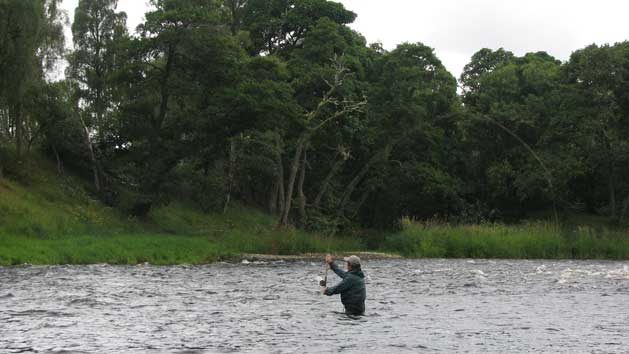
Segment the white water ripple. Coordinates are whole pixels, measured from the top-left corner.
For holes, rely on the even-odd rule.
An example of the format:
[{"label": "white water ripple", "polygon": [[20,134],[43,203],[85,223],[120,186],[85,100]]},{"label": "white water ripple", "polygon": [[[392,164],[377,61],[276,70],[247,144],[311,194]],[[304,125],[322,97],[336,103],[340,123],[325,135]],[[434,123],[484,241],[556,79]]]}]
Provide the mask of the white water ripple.
[{"label": "white water ripple", "polygon": [[[317,277],[322,276],[322,264],[309,262],[218,264],[207,266],[184,266],[162,267],[148,265],[115,267],[107,265],[0,268],[0,353],[318,353],[437,353],[625,353],[629,345],[629,317],[625,309],[629,299],[629,263],[623,262],[436,260],[391,260],[366,262],[364,269],[369,279],[367,317],[351,318],[343,314],[339,298],[321,296]],[[339,279],[330,271],[327,284],[334,285]]]}]

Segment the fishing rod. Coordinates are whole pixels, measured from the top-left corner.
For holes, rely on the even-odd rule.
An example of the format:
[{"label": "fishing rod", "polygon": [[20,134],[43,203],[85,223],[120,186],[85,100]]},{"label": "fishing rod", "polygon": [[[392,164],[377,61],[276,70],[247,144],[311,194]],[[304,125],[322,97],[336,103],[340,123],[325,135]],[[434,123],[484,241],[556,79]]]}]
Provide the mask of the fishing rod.
[{"label": "fishing rod", "polygon": [[329,233],[327,236],[327,241],[326,256],[325,265],[324,278],[319,282],[320,286],[324,288],[324,290],[327,286],[327,280],[328,272],[330,268],[330,264],[327,261],[327,257],[330,253],[330,248],[331,236]]},{"label": "fishing rod", "polygon": [[324,278],[321,280],[320,281],[320,286],[324,287],[324,289],[327,285],[327,280],[328,272],[329,268],[330,268],[328,263],[326,262],[324,274]]}]

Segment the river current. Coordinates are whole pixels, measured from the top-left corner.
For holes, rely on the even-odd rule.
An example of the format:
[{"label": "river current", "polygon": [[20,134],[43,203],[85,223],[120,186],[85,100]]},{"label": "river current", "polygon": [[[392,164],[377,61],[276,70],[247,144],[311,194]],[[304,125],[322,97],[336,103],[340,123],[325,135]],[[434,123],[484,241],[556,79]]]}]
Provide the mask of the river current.
[{"label": "river current", "polygon": [[[308,261],[230,264],[199,266],[64,266],[0,268],[0,353],[199,353],[583,353],[629,353],[629,262],[443,260],[379,260],[365,262],[364,270],[368,278],[367,316],[356,319],[343,314],[339,298],[320,295],[317,279],[322,273],[322,264]],[[329,283],[336,283],[337,277],[330,272]]]}]

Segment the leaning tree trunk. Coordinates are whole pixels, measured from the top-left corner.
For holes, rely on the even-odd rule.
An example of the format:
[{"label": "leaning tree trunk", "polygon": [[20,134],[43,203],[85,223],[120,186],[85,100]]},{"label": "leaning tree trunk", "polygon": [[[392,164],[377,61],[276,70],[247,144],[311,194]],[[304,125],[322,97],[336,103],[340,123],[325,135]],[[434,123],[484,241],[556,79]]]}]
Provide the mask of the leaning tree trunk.
[{"label": "leaning tree trunk", "polygon": [[63,166],[62,161],[59,154],[57,149],[55,145],[53,145],[52,148],[53,152],[55,156],[56,161],[57,169],[58,174],[61,175],[63,174]]},{"label": "leaning tree trunk", "polygon": [[287,226],[290,212],[291,211],[293,194],[297,175],[300,166],[301,156],[307,141],[309,137],[309,133],[305,131],[298,140],[295,152],[291,166],[289,174],[288,184],[287,185],[285,198],[284,209],[280,221],[280,226]]},{"label": "leaning tree trunk", "polygon": [[236,156],[236,144],[233,138],[230,143],[229,163],[227,180],[226,187],[226,193],[224,203],[223,213],[227,212],[231,199],[232,191],[234,183],[235,176],[236,162],[237,157]]},{"label": "leaning tree trunk", "polygon": [[612,167],[609,177],[608,181],[609,195],[610,211],[610,215],[612,219],[615,219],[617,215],[616,189],[615,183],[614,172]]},{"label": "leaning tree trunk", "polygon": [[331,183],[333,179],[347,160],[342,159],[335,162],[330,171],[322,183],[321,187],[319,192],[315,198],[313,205],[314,209],[319,209],[323,198],[327,192]]},{"label": "leaning tree trunk", "polygon": [[627,215],[627,213],[629,210],[629,196],[627,197],[626,197],[623,203],[623,207],[622,211],[620,215],[620,222],[623,222]]},{"label": "leaning tree trunk", "polygon": [[93,177],[94,181],[94,185],[97,192],[101,192],[101,184],[97,162],[92,142],[91,141],[89,130],[87,126],[82,118],[80,118],[80,122],[81,122],[84,134],[84,141],[89,154],[90,159],[92,167]]},{"label": "leaning tree trunk", "polygon": [[380,161],[384,161],[388,160],[390,154],[394,144],[388,144],[383,150],[372,157],[363,167],[346,188],[345,192],[344,192],[338,209],[338,213],[339,217],[343,216],[346,206],[349,202],[354,191],[359,184],[364,178],[371,169],[374,164]]},{"label": "leaning tree trunk", "polygon": [[299,182],[298,184],[299,210],[301,221],[302,223],[306,223],[307,220],[306,205],[307,200],[304,191],[304,187],[306,175],[307,157],[307,149],[305,149],[303,153],[302,165],[301,166]]},{"label": "leaning tree trunk", "polygon": [[282,161],[280,160],[278,180],[279,189],[278,194],[278,212],[281,216],[282,215],[286,207],[285,201],[285,197],[286,191],[285,193],[284,178],[284,170]]},{"label": "leaning tree trunk", "polygon": [[16,104],[14,110],[14,117],[15,133],[16,151],[18,159],[20,159],[22,155],[23,149],[24,130],[23,123],[22,108],[21,104]]},{"label": "leaning tree trunk", "polygon": [[269,209],[270,213],[279,215],[283,215],[285,199],[284,180],[284,170],[281,149],[281,139],[279,135],[276,135],[276,141],[275,160],[276,166],[275,180],[273,183],[272,191],[269,197]]},{"label": "leaning tree trunk", "polygon": [[268,210],[270,214],[275,214],[277,211],[278,202],[279,190],[279,186],[277,179],[273,182],[272,186],[268,201]]},{"label": "leaning tree trunk", "polygon": [[353,213],[353,217],[357,216],[359,211],[364,204],[368,199],[371,193],[371,191],[369,190],[365,190],[362,195],[360,200],[359,201],[356,205],[354,215]]}]

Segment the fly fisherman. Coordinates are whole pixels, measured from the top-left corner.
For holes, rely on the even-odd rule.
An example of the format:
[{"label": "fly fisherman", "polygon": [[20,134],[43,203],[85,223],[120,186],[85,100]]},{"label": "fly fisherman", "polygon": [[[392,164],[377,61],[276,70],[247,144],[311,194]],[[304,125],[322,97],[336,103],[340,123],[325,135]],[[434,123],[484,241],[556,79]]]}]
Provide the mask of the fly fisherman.
[{"label": "fly fisherman", "polygon": [[342,270],[335,264],[331,255],[326,255],[325,261],[329,266],[339,277],[343,279],[340,283],[333,287],[324,289],[323,294],[330,296],[340,294],[342,302],[345,308],[345,312],[349,315],[359,316],[365,314],[365,307],[366,291],[364,279],[364,274],[361,270],[361,265],[359,257],[355,256],[351,256],[345,259],[347,267],[347,271]]}]

